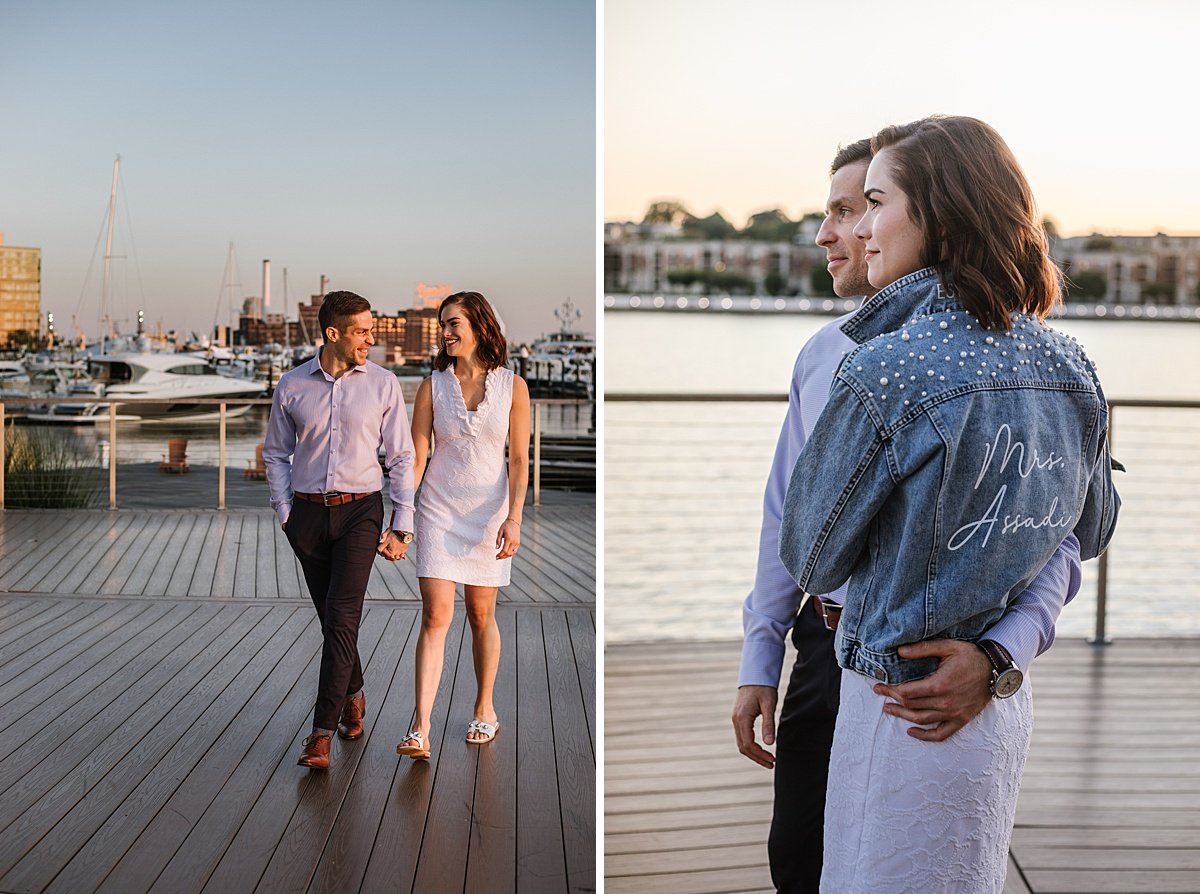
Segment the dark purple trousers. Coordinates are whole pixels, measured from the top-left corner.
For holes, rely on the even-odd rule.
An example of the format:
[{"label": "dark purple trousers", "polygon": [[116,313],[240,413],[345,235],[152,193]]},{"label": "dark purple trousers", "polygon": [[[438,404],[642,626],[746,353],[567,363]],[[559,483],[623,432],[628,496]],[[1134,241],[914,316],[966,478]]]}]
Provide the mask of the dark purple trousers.
[{"label": "dark purple trousers", "polygon": [[375,494],[343,505],[328,507],[298,499],[293,502],[285,533],[303,569],[307,586],[322,626],[323,642],[314,724],[316,728],[336,730],[345,698],[363,688],[363,677],[357,642],[365,593],[375,557],[384,515],[382,494]]}]

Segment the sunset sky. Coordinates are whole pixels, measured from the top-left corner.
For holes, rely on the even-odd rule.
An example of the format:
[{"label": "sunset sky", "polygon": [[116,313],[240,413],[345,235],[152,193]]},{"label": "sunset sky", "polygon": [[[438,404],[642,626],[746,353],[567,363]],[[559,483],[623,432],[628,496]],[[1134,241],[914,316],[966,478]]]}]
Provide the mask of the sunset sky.
[{"label": "sunset sky", "polygon": [[242,296],[261,295],[261,261],[272,261],[272,310],[283,310],[283,268],[288,268],[291,316],[327,274],[331,288],[356,290],[389,313],[411,305],[417,281],[481,290],[495,302],[514,337],[526,341],[558,326],[552,311],[568,296],[594,320],[596,191],[595,8],[591,3],[464,0],[439,5],[414,2],[192,2],[51,0],[3,6],[0,68],[5,136],[0,146],[0,225],[6,244],[42,248],[42,306],[66,335],[73,314],[90,335],[97,334],[103,244],[87,274],[102,232],[115,155],[122,156],[122,183],[113,253],[114,313],[126,333],[143,305],[151,323],[205,332],[230,319],[221,289],[230,240],[236,244]]},{"label": "sunset sky", "polygon": [[701,217],[717,209],[739,227],[752,212],[779,207],[793,217],[822,208],[828,188],[828,165],[838,146],[870,135],[881,126],[939,113],[972,115],[991,123],[1007,141],[1026,171],[1043,213],[1054,220],[1064,236],[1097,232],[1200,234],[1199,116],[1195,113],[1200,4],[1180,1],[1049,0],[996,3],[866,0],[855,3],[819,3],[788,0],[607,0],[604,6],[604,218],[640,220],[651,200],[676,198]]}]

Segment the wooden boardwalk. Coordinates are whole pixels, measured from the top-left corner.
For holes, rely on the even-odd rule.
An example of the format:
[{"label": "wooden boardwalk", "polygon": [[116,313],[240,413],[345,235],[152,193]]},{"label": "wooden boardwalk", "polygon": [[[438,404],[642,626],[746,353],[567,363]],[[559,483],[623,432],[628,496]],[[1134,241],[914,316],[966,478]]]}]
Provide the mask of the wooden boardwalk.
[{"label": "wooden boardwalk", "polygon": [[469,746],[463,739],[475,696],[469,631],[460,611],[448,638],[446,667],[437,701],[429,763],[397,758],[395,750],[414,712],[411,673],[421,610],[409,564],[377,562],[360,635],[368,703],[366,735],[355,742],[335,741],[330,772],[309,771],[294,764],[310,727],[321,635],[287,547],[267,512],[12,512],[0,514],[0,797],[0,892],[365,891],[595,891],[595,507],[592,499],[555,495],[541,508],[526,509],[523,553],[514,563],[514,582],[497,614],[505,647],[496,691],[502,731],[488,747]]},{"label": "wooden boardwalk", "polygon": [[[1064,892],[1200,892],[1200,692],[1194,682],[1200,670],[1200,639],[1119,641],[1100,651],[1079,640],[1060,641],[1033,667],[1035,729],[1018,808],[1005,894]],[[740,644],[727,642],[608,646],[605,663],[605,890],[612,893],[773,891],[766,863],[766,841],[772,802],[770,773],[737,754],[730,722]]]}]

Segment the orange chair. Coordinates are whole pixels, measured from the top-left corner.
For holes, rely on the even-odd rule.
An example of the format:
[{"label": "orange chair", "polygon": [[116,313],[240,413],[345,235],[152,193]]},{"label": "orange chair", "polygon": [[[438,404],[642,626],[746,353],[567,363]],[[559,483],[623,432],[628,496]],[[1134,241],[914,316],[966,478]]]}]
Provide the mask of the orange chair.
[{"label": "orange chair", "polygon": [[163,456],[163,460],[160,464],[160,472],[173,472],[181,474],[188,472],[190,468],[186,459],[186,450],[188,442],[186,438],[171,438],[168,442],[168,454]]},{"label": "orange chair", "polygon": [[258,480],[266,480],[266,469],[263,457],[263,452],[264,444],[261,443],[256,446],[256,455],[253,466],[247,459],[248,467],[244,472],[244,478]]}]

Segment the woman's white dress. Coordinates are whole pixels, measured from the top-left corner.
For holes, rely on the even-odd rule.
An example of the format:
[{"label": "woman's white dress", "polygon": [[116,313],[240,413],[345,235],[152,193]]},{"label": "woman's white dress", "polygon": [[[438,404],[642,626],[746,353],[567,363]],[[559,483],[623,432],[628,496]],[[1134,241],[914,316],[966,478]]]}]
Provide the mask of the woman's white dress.
[{"label": "woman's white dress", "polygon": [[508,512],[508,478],[505,451],[512,397],[513,371],[500,367],[487,372],[484,397],[476,410],[468,411],[459,382],[451,368],[431,374],[434,444],[418,497],[415,538],[416,576],[445,579],[480,586],[503,586],[509,584],[511,559],[496,560],[496,536]]},{"label": "woman's white dress", "polygon": [[1011,699],[993,699],[980,714],[945,742],[924,742],[906,734],[912,723],[883,713],[884,698],[872,692],[876,681],[852,671],[843,671],[840,704],[832,749],[825,817],[824,858],[820,891],[853,894],[862,892],[971,894],[1003,890],[1020,781],[1032,731],[1032,700],[1029,676]]}]

